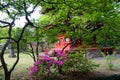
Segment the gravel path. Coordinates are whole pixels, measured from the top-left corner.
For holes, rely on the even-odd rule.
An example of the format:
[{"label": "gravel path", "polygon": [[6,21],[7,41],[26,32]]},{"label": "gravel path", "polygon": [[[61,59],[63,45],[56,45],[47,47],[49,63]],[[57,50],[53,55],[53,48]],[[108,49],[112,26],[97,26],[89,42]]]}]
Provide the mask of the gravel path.
[{"label": "gravel path", "polygon": [[[103,60],[105,58],[103,57],[98,57],[94,58],[90,58],[93,60]],[[120,54],[118,54],[114,56],[117,58],[120,58]]]}]

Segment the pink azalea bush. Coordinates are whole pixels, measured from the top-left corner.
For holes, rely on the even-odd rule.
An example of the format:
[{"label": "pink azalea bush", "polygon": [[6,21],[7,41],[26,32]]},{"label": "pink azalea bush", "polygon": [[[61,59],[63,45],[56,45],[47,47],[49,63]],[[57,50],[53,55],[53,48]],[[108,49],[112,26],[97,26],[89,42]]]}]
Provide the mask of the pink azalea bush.
[{"label": "pink azalea bush", "polygon": [[67,60],[66,54],[65,53],[61,53],[61,52],[62,51],[58,50],[56,51],[55,52],[55,53],[49,56],[46,51],[44,54],[46,55],[40,55],[38,56],[38,60],[35,62],[33,66],[29,68],[29,72],[30,80],[34,80],[40,76],[41,75],[47,75],[48,77],[53,74],[56,73],[56,72],[58,68],[56,67],[61,66],[65,63],[63,62]]}]

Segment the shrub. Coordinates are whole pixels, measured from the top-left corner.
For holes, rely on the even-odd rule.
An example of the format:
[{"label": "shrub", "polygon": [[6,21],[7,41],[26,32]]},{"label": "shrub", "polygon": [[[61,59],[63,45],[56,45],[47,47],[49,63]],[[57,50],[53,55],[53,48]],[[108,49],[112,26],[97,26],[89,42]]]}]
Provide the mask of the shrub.
[{"label": "shrub", "polygon": [[62,67],[64,72],[65,71],[75,71],[86,72],[94,70],[98,65],[89,60],[86,56],[85,58],[83,52],[78,53],[80,54],[69,54],[68,57],[68,61],[65,61],[64,65]]},{"label": "shrub", "polygon": [[56,53],[51,55],[46,54],[44,55],[39,55],[38,58],[37,62],[34,63],[34,66],[30,67],[29,70],[29,75],[31,80],[37,80],[41,78],[42,80],[45,79],[46,76],[48,80],[50,77],[51,76],[52,76],[58,72],[58,67],[63,65],[65,60],[67,59],[66,55],[63,53],[60,52],[62,51],[56,51]]},{"label": "shrub", "polygon": [[95,68],[96,68],[97,65],[90,61],[88,58],[84,57],[83,58],[83,53],[75,54],[68,54],[68,55],[67,57],[65,53],[61,53],[61,51],[55,51],[55,54],[49,55],[50,54],[41,55],[43,56],[39,55],[38,60],[38,61],[34,63],[34,66],[30,67],[29,70],[30,79],[33,80],[47,80],[45,79],[49,80],[50,78],[50,77],[54,76],[58,73],[59,69],[60,66],[61,70],[66,71],[77,71],[86,72],[91,71]]},{"label": "shrub", "polygon": [[109,53],[108,55],[108,52],[106,56],[103,52],[102,54],[105,60],[105,64],[106,64],[108,69],[113,70],[114,69],[114,65],[113,61],[114,61],[115,54],[110,55]]}]

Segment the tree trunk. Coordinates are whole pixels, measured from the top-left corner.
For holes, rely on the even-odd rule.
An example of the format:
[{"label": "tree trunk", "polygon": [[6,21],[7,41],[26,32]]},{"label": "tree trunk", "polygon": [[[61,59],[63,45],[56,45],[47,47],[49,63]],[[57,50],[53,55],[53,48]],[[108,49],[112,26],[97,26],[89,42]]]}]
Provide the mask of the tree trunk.
[{"label": "tree trunk", "polygon": [[5,80],[10,80],[11,73],[7,72],[5,74]]},{"label": "tree trunk", "polygon": [[33,43],[29,43],[31,50],[32,55],[32,59],[33,59],[35,63],[37,60],[35,56],[34,50],[32,44]]},{"label": "tree trunk", "polygon": [[37,42],[36,49],[36,56],[38,59],[39,49],[39,42]]},{"label": "tree trunk", "polygon": [[58,66],[58,70],[59,74],[63,74],[62,75],[64,74],[62,70],[62,66]]},{"label": "tree trunk", "polygon": [[13,44],[10,44],[10,52],[9,57],[13,58],[17,56],[14,54],[14,49]]}]

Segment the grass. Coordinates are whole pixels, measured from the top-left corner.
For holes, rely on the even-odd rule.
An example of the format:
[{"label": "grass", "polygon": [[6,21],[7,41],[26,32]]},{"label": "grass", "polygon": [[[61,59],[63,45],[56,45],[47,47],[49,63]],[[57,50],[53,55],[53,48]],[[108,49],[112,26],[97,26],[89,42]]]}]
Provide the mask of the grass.
[{"label": "grass", "polygon": [[[12,80],[16,80],[20,79],[21,80],[26,80],[27,77],[28,79],[28,72],[27,68],[30,68],[28,67],[33,65],[33,60],[29,55],[21,53],[20,55],[20,59],[16,67],[15,68],[15,69],[12,73]],[[16,58],[9,58],[7,53],[6,55],[5,53],[5,57],[4,55],[6,63],[9,69],[10,69],[16,60]],[[1,62],[0,64],[1,66]],[[23,79],[21,79],[22,77]],[[2,72],[2,74],[3,74],[3,73]],[[24,79],[24,78],[25,78],[26,79]]]},{"label": "grass", "polygon": [[105,74],[106,75],[119,74],[120,74],[120,61],[119,63],[120,59],[120,58],[114,58],[113,61],[113,70],[109,70],[106,63],[104,59],[98,60],[93,60],[94,62],[100,64],[99,68],[98,66],[97,68],[98,69],[94,70]]},{"label": "grass", "polygon": [[[78,72],[73,73],[75,72],[69,73],[68,72],[68,77],[75,76],[77,75],[77,78],[79,78],[81,77],[79,76],[83,76],[80,78],[86,78],[88,77],[89,78],[91,77],[104,76],[116,74],[120,74],[120,62],[119,64],[120,58],[115,58],[113,61],[114,65],[113,63],[114,66],[114,70],[110,71],[112,70],[107,69],[107,65],[105,64],[105,60],[103,59],[93,59],[91,60],[98,64],[100,64],[99,68],[98,66],[96,70],[91,73],[83,74],[83,75]],[[12,74],[12,78],[10,79],[15,80],[29,80],[28,77],[28,72],[27,68],[30,68],[28,67],[33,65],[33,59],[28,55],[21,53],[20,56],[20,60]],[[7,66],[10,68],[13,64],[15,62],[16,58],[10,58],[9,59],[8,54],[5,54],[4,58],[5,56],[5,61],[7,62]],[[64,80],[68,80],[70,79],[66,79]],[[76,79],[74,80],[78,80],[80,79]],[[73,80],[75,79],[70,78]],[[78,75],[79,73],[80,75]],[[81,79],[83,80],[85,79]]]},{"label": "grass", "polygon": [[[27,67],[33,63],[33,61],[31,57],[29,55],[21,53],[20,55],[20,59],[18,64],[17,67]],[[6,55],[5,53],[5,61],[6,61],[8,66],[11,67],[14,63],[16,60],[16,58],[9,58],[7,53]]]}]

